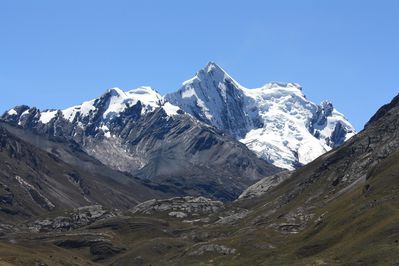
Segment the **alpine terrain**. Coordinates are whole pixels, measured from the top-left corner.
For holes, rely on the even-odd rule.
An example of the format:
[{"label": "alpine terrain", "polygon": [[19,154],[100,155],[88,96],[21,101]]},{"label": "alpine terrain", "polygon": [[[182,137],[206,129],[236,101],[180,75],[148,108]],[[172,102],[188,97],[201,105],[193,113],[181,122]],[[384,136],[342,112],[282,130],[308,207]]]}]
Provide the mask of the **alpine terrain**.
[{"label": "alpine terrain", "polygon": [[[32,117],[33,109],[14,109],[17,115],[28,110],[30,120],[14,119],[19,126],[2,123],[0,128],[1,186],[0,262],[5,265],[288,265],[396,265],[399,261],[399,208],[399,94],[388,104],[380,108],[360,133],[299,169],[276,173],[262,179],[247,189],[234,202],[225,202],[200,196],[171,196],[158,191],[155,184],[146,186],[152,179],[143,179],[111,169],[86,153],[87,147],[62,134],[58,137],[56,123],[51,131],[37,119],[43,116],[38,109]],[[222,140],[229,140],[243,151],[245,146],[215,129],[205,123],[194,120],[201,128],[207,128]],[[175,118],[160,106],[151,115],[161,114],[166,122]],[[143,195],[133,197],[125,192],[137,188]],[[53,120],[64,121],[62,111],[57,111]],[[113,139],[112,123],[108,123],[111,136],[103,139]],[[241,154],[251,158],[251,152],[247,150],[248,154]],[[132,203],[122,208],[122,202]],[[189,119],[193,117],[177,113]]]},{"label": "alpine terrain", "polygon": [[23,105],[7,110],[0,118],[0,265],[343,265],[394,265],[399,263],[399,200],[399,95],[378,110],[358,134],[345,117],[326,100],[319,105],[307,99],[300,86],[294,83],[271,83],[255,89],[244,88],[215,63],[209,63],[176,91],[163,96],[149,86],[126,91],[113,87],[96,98],[65,109],[42,110]]},{"label": "alpine terrain", "polygon": [[[172,169],[165,170],[160,161],[155,167],[153,157],[155,152],[162,157],[161,162],[172,154],[164,155],[168,151],[164,144],[184,137],[186,141],[179,141],[180,151],[173,150],[174,164],[190,165],[185,160],[199,151],[215,145],[216,140],[206,136],[205,132],[219,130],[220,134],[228,135],[244,144],[261,158],[278,167],[292,170],[308,163],[327,151],[341,145],[355,134],[355,130],[343,115],[336,110],[330,102],[326,101],[318,105],[308,100],[298,84],[290,83],[271,83],[257,89],[247,89],[240,85],[215,63],[210,62],[191,79],[184,82],[182,88],[163,97],[150,87],[143,87],[125,92],[117,88],[110,89],[98,98],[64,110],[40,110],[23,106],[15,107],[4,114],[3,120],[22,127],[33,129],[40,134],[64,136],[79,143],[86,152],[115,169],[131,172],[141,169],[140,174],[149,177],[156,175],[168,175]],[[195,156],[196,166],[202,162],[200,156]],[[193,129],[199,129],[202,134],[194,134]],[[256,179],[258,174],[245,174]],[[162,151],[158,150],[160,146],[158,139],[162,141]],[[207,163],[214,161],[206,157]]]},{"label": "alpine terrain", "polygon": [[215,127],[229,134],[246,145],[260,157],[279,167],[291,170],[308,163],[332,148],[338,147],[355,134],[355,130],[343,115],[336,110],[330,102],[325,101],[318,105],[313,103],[306,98],[300,85],[293,83],[273,83],[267,84],[260,88],[250,89],[243,87],[216,64],[211,62],[191,79],[184,82],[182,87],[176,92],[165,96],[166,101],[179,107],[199,120]]},{"label": "alpine terrain", "polygon": [[125,93],[119,89],[110,89],[98,98],[64,110],[51,110],[43,111],[25,106],[18,106],[6,112],[3,118],[7,123],[27,130],[37,135],[49,138],[56,138],[76,143],[84,152],[113,169],[131,174],[136,177],[158,183],[158,188],[165,192],[179,191],[179,194],[200,195],[226,200],[233,200],[249,185],[262,178],[282,170],[277,167],[259,158],[244,145],[222,131],[206,124],[183,112],[177,107],[162,101],[162,97],[151,88],[140,88]]}]

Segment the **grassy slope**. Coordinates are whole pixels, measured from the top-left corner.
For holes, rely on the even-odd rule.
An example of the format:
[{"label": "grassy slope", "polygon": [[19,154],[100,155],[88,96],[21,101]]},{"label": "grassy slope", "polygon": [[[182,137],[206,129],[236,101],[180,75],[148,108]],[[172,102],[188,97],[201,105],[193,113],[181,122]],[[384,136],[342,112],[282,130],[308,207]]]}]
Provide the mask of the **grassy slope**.
[{"label": "grassy slope", "polygon": [[[23,263],[37,260],[50,265],[76,265],[74,256],[82,260],[77,264],[90,263],[95,258],[88,248],[61,249],[50,243],[57,239],[104,237],[115,246],[124,248],[124,251],[97,262],[102,264],[125,265],[393,265],[399,263],[399,155],[397,149],[397,134],[399,107],[376,120],[365,131],[358,134],[342,147],[322,156],[310,164],[296,171],[293,176],[260,198],[237,202],[227,206],[225,211],[210,216],[209,222],[189,224],[161,213],[149,216],[127,215],[106,220],[72,232],[43,234],[15,235],[14,244],[10,243],[11,235],[5,235],[0,248],[0,259],[11,251]],[[215,252],[207,252],[201,255],[193,256],[189,254],[205,244],[218,244],[237,249],[233,255],[225,255]],[[215,223],[219,217],[241,208],[249,210],[249,215],[228,225]],[[60,260],[48,263],[47,252],[59,256]],[[45,243],[46,253],[42,253],[37,243]]]},{"label": "grassy slope", "polygon": [[[150,217],[127,216],[99,222],[74,233],[107,234],[114,245],[124,247],[126,251],[98,262],[102,264],[127,265],[298,265],[391,265],[399,262],[399,206],[399,151],[377,165],[372,172],[374,173],[364,182],[331,201],[322,202],[311,211],[315,214],[307,223],[305,229],[296,234],[280,233],[269,225],[281,223],[281,216],[304,204],[308,198],[306,189],[294,200],[272,212],[270,206],[276,203],[279,196],[291,190],[296,183],[290,179],[257,202],[251,201],[231,205],[227,210],[250,205],[253,213],[233,225],[219,225],[212,222],[220,213],[211,218],[211,223],[191,225],[162,214]],[[18,241],[17,245],[4,242],[0,245],[0,258],[14,264],[28,265],[36,261],[49,265],[86,265],[95,264],[88,248],[64,249],[51,245],[51,238],[44,240]],[[206,253],[200,256],[190,256],[189,253],[205,243],[220,244],[237,249],[236,255],[223,255],[215,253]],[[322,187],[326,181],[322,179],[313,186]],[[35,243],[45,244],[40,249]],[[51,260],[50,254],[58,259]],[[316,222],[323,213],[322,219]],[[40,233],[37,237],[43,237]]]}]

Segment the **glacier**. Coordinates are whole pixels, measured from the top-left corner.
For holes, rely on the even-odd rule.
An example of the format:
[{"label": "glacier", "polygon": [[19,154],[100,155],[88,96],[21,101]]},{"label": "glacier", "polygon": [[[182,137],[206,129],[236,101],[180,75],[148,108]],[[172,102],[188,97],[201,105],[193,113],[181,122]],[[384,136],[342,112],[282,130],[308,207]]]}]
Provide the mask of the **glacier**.
[{"label": "glacier", "polygon": [[357,133],[346,118],[333,107],[332,103],[326,101],[318,105],[308,100],[304,94],[300,85],[295,83],[281,83],[275,82],[267,84],[259,88],[249,89],[241,85],[215,63],[210,62],[192,78],[184,82],[178,91],[165,95],[165,100],[180,107],[184,111],[202,121],[228,133],[246,145],[260,157],[279,167],[291,170],[306,164],[312,161],[324,153],[341,144]]}]

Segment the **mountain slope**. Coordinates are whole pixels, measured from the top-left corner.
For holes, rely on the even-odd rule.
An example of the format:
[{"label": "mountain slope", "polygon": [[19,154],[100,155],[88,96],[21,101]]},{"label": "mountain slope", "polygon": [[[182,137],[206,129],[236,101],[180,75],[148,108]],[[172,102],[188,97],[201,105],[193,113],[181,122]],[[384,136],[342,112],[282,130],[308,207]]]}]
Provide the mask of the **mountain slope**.
[{"label": "mountain slope", "polygon": [[201,122],[167,102],[162,102],[160,95],[150,88],[140,88],[126,93],[118,89],[111,89],[98,98],[64,110],[51,110],[43,111],[25,106],[18,106],[3,115],[3,119],[12,125],[32,130],[39,135],[50,137],[61,137],[76,142],[88,154],[114,169],[124,171],[159,184],[165,189],[179,191],[179,194],[202,195],[225,200],[233,200],[247,187],[265,176],[275,173],[280,169],[260,159],[244,145],[233,138],[214,128]]},{"label": "mountain slope", "polygon": [[[398,264],[399,200],[399,95],[389,104],[381,108],[362,131],[340,147],[336,148],[300,169],[274,177],[273,187],[263,193],[227,204],[200,198],[174,198],[160,201],[154,200],[148,201],[122,215],[101,219],[87,226],[82,226],[70,232],[34,232],[24,229],[20,229],[4,233],[0,246],[0,257],[5,257],[9,263],[31,264],[35,262],[49,262],[48,253],[56,259],[53,264],[74,265],[76,261],[90,265],[93,261],[105,265],[259,265],[394,265]],[[46,252],[41,252],[44,245]]]},{"label": "mountain slope", "polygon": [[[109,169],[80,150],[77,146],[72,143],[53,142],[1,123],[0,128],[0,158],[1,162],[0,169],[0,220],[14,222],[47,213],[89,205],[100,204],[106,207],[122,209],[130,208],[138,203],[149,199],[166,197],[172,195],[151,189],[143,182],[128,175]],[[22,140],[20,136],[33,143]]]},{"label": "mountain slope", "polygon": [[[381,107],[365,126],[364,130],[355,136],[341,147],[322,156],[314,162],[295,172],[286,173],[284,178],[280,180],[281,182],[287,179],[298,181],[297,175],[302,174],[310,169],[316,173],[306,177],[310,180],[302,180],[303,184],[312,183],[322,176],[328,179],[331,183],[334,193],[341,188],[347,186],[356,182],[360,184],[365,183],[372,172],[372,169],[377,166],[380,162],[398,150],[399,146],[398,134],[397,132],[399,116],[399,98],[398,96],[393,99],[391,103]],[[259,194],[256,187],[270,179],[266,178],[248,189],[245,194],[251,190],[255,193]],[[293,189],[292,193],[302,188],[298,187]]]},{"label": "mountain slope", "polygon": [[305,98],[300,85],[292,83],[271,83],[256,89],[247,89],[240,85],[215,63],[209,63],[205,68],[201,70],[191,79],[183,83],[183,87],[176,92],[166,95],[165,99],[201,121],[227,132],[245,144],[262,158],[282,168],[293,169],[310,162],[332,148],[339,146],[355,134],[355,130],[343,115],[334,109],[333,105],[327,101],[318,106]]},{"label": "mountain slope", "polygon": [[[281,263],[300,258],[303,264],[319,261],[329,264],[392,265],[397,263],[399,226],[396,221],[399,216],[398,202],[399,178],[399,100],[397,95],[391,103],[384,106],[366,124],[365,129],[339,148],[327,153],[308,165],[294,172],[290,173],[274,184],[275,188],[263,189],[271,183],[265,179],[249,188],[241,197],[248,199],[238,202],[241,207],[246,206],[253,210],[253,215],[247,222],[254,225],[253,229],[270,228],[277,232],[276,241],[282,240],[284,235],[293,234],[289,244],[281,248],[285,254],[275,259]],[[271,253],[265,250],[265,254],[252,254],[260,258]]]},{"label": "mountain slope", "polygon": [[[179,90],[164,97],[149,87],[143,87],[125,92],[117,88],[110,89],[100,97],[63,110],[48,110],[42,111],[24,106],[15,107],[4,114],[3,119],[28,128],[38,128],[40,132],[49,132],[54,135],[59,134],[71,136],[79,143],[85,142],[84,138],[88,135],[97,137],[101,135],[108,139],[129,131],[130,125],[158,108],[163,109],[168,116],[177,119],[186,113],[207,125],[213,126],[243,143],[261,158],[278,167],[292,170],[308,163],[332,148],[338,147],[355,134],[355,130],[343,115],[336,110],[330,102],[323,102],[320,106],[308,100],[299,85],[294,83],[271,83],[257,89],[247,89],[238,83],[216,64],[211,62],[198,72],[192,79],[185,81]],[[118,156],[121,162],[128,160],[132,162],[129,166],[118,165],[119,169],[131,171],[128,167],[136,169],[144,166],[146,162],[125,152],[126,146],[109,144],[108,146],[114,150],[114,156]],[[53,128],[54,120],[57,126]]]},{"label": "mountain slope", "polygon": [[[186,218],[175,219],[167,218],[160,209],[157,217],[170,221],[169,234],[146,238],[144,247],[138,250],[130,249],[124,254],[112,260],[116,264],[126,262],[138,256],[142,256],[146,263],[162,263],[182,265],[202,265],[208,263],[215,265],[391,265],[397,264],[399,251],[398,238],[399,226],[397,222],[399,215],[399,105],[396,97],[391,103],[381,108],[366,126],[364,130],[340,147],[333,150],[300,169],[290,173],[288,178],[284,177],[282,182],[259,197],[238,201],[213,214],[198,220]],[[163,255],[145,256],[152,250],[161,248]],[[164,245],[158,245],[153,241],[160,236]],[[181,234],[175,232],[172,227],[184,228]],[[190,228],[185,227],[184,223],[190,223]]]}]

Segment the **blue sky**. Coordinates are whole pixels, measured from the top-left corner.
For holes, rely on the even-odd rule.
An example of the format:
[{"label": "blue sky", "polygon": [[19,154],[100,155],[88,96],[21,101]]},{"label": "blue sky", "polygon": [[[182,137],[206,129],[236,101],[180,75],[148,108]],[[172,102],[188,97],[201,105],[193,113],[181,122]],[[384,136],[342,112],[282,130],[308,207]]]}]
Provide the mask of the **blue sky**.
[{"label": "blue sky", "polygon": [[132,1],[70,0],[66,1],[40,0],[31,1],[3,0],[0,4],[0,112],[17,104],[25,104],[42,108],[64,108],[98,96],[109,87],[119,87],[126,90],[149,84],[163,94],[178,89],[183,81],[190,78],[209,61],[215,61],[245,87],[258,87],[270,81],[296,82],[301,84],[307,97],[317,103],[328,98],[360,130],[377,108],[390,100],[399,92],[399,1],[313,0],[238,1],[208,0],[195,1],[161,0]]}]

